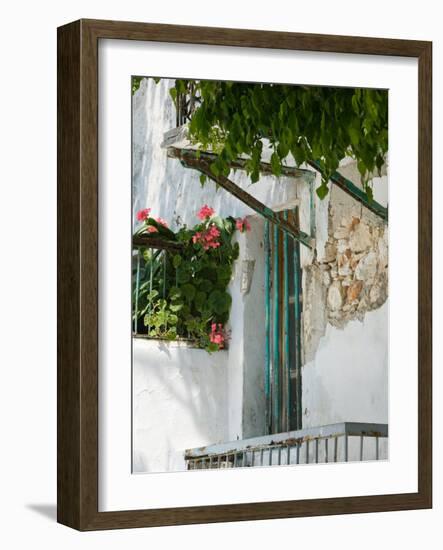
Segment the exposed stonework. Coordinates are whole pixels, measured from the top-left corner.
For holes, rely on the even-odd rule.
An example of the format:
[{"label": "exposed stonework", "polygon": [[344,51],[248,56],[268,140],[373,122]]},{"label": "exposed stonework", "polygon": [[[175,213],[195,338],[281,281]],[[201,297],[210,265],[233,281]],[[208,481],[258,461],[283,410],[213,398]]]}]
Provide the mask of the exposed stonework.
[{"label": "exposed stonework", "polygon": [[386,301],[388,289],[388,228],[384,222],[350,199],[339,190],[334,190],[334,195],[331,199],[329,211],[329,237],[321,265],[324,272],[329,274],[329,284],[327,277],[323,276],[323,283],[327,285],[326,318],[332,325],[341,327],[350,320],[357,318],[362,320],[367,311],[380,307]]},{"label": "exposed stonework", "polygon": [[362,320],[367,312],[378,308],[386,301],[388,292],[388,225],[339,189],[332,188],[328,214],[328,237],[322,257],[314,260],[312,264],[304,268],[304,285],[303,289],[305,309],[303,315],[305,361],[311,360],[314,356],[320,340],[324,334],[328,322],[335,327],[342,328],[351,320],[357,319]]}]

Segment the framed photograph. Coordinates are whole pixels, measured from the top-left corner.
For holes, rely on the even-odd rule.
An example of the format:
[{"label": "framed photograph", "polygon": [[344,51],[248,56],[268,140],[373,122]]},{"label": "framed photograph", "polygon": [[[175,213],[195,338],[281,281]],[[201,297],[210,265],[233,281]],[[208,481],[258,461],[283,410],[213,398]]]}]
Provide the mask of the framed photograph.
[{"label": "framed photograph", "polygon": [[58,522],[80,530],[91,530],[428,508],[432,506],[431,328],[432,162],[432,47],[431,42],[87,20],[80,20],[58,28]]}]

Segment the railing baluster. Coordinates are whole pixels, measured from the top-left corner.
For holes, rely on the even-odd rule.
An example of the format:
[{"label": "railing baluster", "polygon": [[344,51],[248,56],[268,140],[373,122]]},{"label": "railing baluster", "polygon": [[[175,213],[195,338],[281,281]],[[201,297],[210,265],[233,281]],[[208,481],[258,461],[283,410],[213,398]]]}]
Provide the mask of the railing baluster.
[{"label": "railing baluster", "polygon": [[[153,257],[152,248],[149,248],[149,289],[150,293],[152,293],[153,285]],[[152,312],[151,307],[152,302],[150,299],[148,308],[149,316],[150,316]],[[148,335],[150,332],[150,326],[148,323],[147,327],[148,331]]]},{"label": "railing baluster", "polygon": [[166,268],[167,252],[165,249],[163,252],[163,298],[167,297],[166,296]]},{"label": "railing baluster", "polygon": [[138,323],[138,307],[139,299],[140,277],[140,248],[137,248],[137,264],[136,279],[135,302],[135,308],[134,329],[134,333],[137,334],[138,330],[137,331]]},{"label": "railing baluster", "polygon": [[273,406],[273,428],[275,432],[279,432],[281,424],[280,419],[280,378],[279,374],[280,366],[280,352],[279,348],[280,332],[280,304],[279,289],[280,285],[279,260],[279,229],[276,224],[273,229],[273,308],[274,312],[273,321],[273,336],[272,340],[273,352],[273,360],[272,364],[273,372],[273,390],[272,394]]},{"label": "railing baluster", "polygon": [[362,434],[360,437],[360,461],[363,461],[363,453],[364,441],[364,437]]},{"label": "railing baluster", "polygon": [[[289,318],[289,274],[288,243],[288,236],[285,231],[283,234],[283,305],[284,309],[283,314],[284,319],[283,320],[284,325],[283,329],[284,343],[283,349],[284,361],[284,382],[281,386],[286,386],[285,397],[285,430],[289,431],[291,428],[291,415],[292,411],[291,402],[291,384],[290,363],[289,359],[290,349]],[[286,222],[288,219],[288,212],[284,210],[283,217]]]},{"label": "railing baluster", "polygon": [[271,433],[271,421],[272,417],[271,410],[271,399],[270,395],[271,381],[271,369],[270,346],[271,341],[270,328],[271,302],[271,294],[270,290],[271,281],[270,274],[271,270],[270,259],[271,252],[269,230],[270,221],[265,220],[264,237],[265,259],[265,283],[264,281],[265,289],[265,378],[264,382],[265,396],[265,434]]}]

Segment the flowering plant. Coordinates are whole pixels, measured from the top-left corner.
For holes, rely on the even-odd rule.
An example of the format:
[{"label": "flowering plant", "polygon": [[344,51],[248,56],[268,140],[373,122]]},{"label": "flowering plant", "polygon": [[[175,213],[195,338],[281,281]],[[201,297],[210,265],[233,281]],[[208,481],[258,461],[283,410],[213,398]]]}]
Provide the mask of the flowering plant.
[{"label": "flowering plant", "polygon": [[210,352],[217,351],[225,347],[228,337],[225,327],[228,320],[232,299],[227,289],[232,276],[233,265],[239,254],[239,243],[232,243],[232,238],[235,231],[250,231],[250,226],[247,219],[222,218],[216,215],[214,209],[204,204],[196,214],[200,222],[190,229],[184,224],[175,232],[170,229],[165,221],[160,218],[151,217],[151,210],[147,208],[139,211],[136,216],[142,224],[135,234],[158,239],[162,238],[166,244],[173,243],[179,246],[173,253],[162,250],[154,250],[147,245],[142,250],[142,266],[138,265],[139,273],[139,281],[134,268],[134,285],[133,314],[137,324],[137,330],[154,338],[176,339],[181,338],[191,339],[200,347]]}]

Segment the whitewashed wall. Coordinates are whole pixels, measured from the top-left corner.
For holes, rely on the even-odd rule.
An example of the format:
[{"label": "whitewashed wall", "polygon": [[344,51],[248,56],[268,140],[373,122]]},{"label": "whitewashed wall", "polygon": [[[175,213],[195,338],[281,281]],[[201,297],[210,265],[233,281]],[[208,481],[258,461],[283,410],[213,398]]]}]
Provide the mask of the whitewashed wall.
[{"label": "whitewashed wall", "polygon": [[348,421],[361,422],[388,423],[388,304],[386,303],[380,308],[366,313],[363,321],[355,320],[350,322],[342,329],[327,325],[325,334],[320,342],[314,359],[304,365],[302,370],[303,390],[303,427],[308,428],[331,423]]},{"label": "whitewashed wall", "polygon": [[227,352],[223,351],[209,355],[206,351],[189,347],[179,343],[166,343],[140,338],[133,338],[133,471],[137,473],[185,470],[183,449],[206,445],[210,442],[222,442],[228,439],[227,400]]}]

